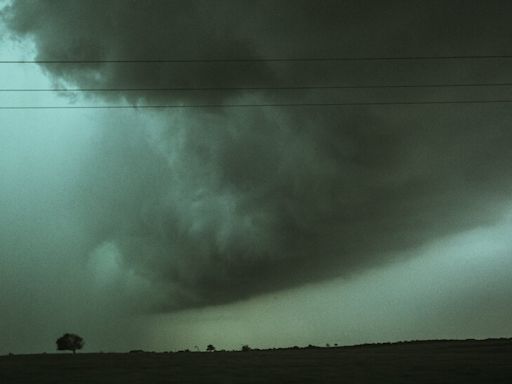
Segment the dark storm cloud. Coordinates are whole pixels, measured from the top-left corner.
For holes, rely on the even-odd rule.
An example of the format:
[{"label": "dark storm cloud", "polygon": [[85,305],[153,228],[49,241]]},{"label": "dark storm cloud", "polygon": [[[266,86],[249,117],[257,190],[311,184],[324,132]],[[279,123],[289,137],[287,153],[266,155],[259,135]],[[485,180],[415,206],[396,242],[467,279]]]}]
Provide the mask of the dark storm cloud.
[{"label": "dark storm cloud", "polygon": [[[150,280],[169,297],[164,307],[175,308],[231,302],[261,293],[334,276],[342,276],[389,261],[390,254],[438,237],[497,220],[512,188],[511,113],[505,106],[485,106],[293,109],[225,110],[218,114],[187,112],[162,114],[138,129],[118,127],[112,117],[112,127],[99,137],[95,154],[84,166],[80,177],[85,188],[76,195],[83,204],[82,218],[97,243],[114,242],[123,255],[124,265]],[[38,59],[83,60],[189,58],[227,58],[497,54],[505,53],[512,29],[499,2],[479,6],[460,1],[447,2],[263,1],[16,1],[4,14],[13,33],[34,38]],[[509,74],[504,63],[459,61],[407,63],[311,63],[79,64],[49,64],[42,67],[56,80],[83,87],[125,88],[183,86],[238,86],[481,81],[503,79]],[[315,93],[274,95],[237,92],[202,95],[141,92],[121,95],[131,101],[154,102],[238,101],[317,100]],[[464,96],[453,92],[428,91],[350,93],[344,100],[402,100]],[[326,94],[319,101],[333,101],[333,94]],[[472,97],[486,96],[473,90]]]},{"label": "dark storm cloud", "polygon": [[[32,35],[37,42],[39,59],[43,60],[50,56],[68,60],[101,60],[121,58],[152,59],[172,58],[219,57],[236,57],[253,58],[256,54],[251,41],[233,32],[237,17],[236,13],[231,13],[228,8],[211,1],[189,2],[139,1],[94,1],[69,1],[16,2],[11,13],[13,19],[11,24],[18,33]],[[267,67],[262,65],[246,65],[240,72],[222,64],[204,64],[182,63],[170,65],[160,64],[136,65],[83,64],[79,66],[59,65],[46,66],[47,71],[58,79],[90,87],[162,87],[189,87],[242,86],[248,78],[257,83],[272,79],[273,75]],[[137,97],[158,98],[158,92],[146,95],[138,93]]]}]

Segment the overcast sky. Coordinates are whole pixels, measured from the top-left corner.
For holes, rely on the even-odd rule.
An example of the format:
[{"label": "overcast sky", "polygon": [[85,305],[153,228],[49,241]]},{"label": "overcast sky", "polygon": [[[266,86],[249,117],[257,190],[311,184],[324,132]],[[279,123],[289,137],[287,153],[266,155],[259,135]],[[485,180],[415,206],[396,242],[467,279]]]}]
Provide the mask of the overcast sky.
[{"label": "overcast sky", "polygon": [[[165,109],[0,109],[0,353],[53,351],[56,338],[65,332],[76,332],[85,339],[87,351],[170,350],[213,344],[220,348],[239,348],[243,343],[261,347],[334,343],[343,344],[429,338],[475,338],[512,336],[512,198],[512,111],[509,103],[473,104]],[[511,87],[461,87],[322,90],[255,90],[246,88],[369,85],[511,83],[512,59],[273,62],[267,58],[381,57],[508,55],[512,31],[509,16],[512,6],[504,1],[285,1],[16,0],[1,1],[0,60],[79,61],[194,59],[254,59],[246,62],[189,62],[0,64],[0,107],[63,106],[325,103],[508,99]],[[131,89],[113,92],[9,92],[5,89]],[[213,87],[225,90],[166,92],[148,89]]]}]

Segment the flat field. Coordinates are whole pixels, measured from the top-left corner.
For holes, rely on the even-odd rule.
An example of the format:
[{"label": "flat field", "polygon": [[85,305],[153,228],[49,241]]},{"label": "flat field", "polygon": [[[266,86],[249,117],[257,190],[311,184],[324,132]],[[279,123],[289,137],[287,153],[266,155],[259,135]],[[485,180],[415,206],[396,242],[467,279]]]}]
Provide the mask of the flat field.
[{"label": "flat field", "polygon": [[60,383],[75,384],[118,383],[122,384],[195,383],[221,384],[238,383],[483,383],[512,383],[512,339],[493,339],[478,341],[428,341],[387,344],[377,344],[349,347],[263,350],[258,351],[236,352],[124,353],[97,353],[14,355],[0,357],[0,384],[56,384]]}]

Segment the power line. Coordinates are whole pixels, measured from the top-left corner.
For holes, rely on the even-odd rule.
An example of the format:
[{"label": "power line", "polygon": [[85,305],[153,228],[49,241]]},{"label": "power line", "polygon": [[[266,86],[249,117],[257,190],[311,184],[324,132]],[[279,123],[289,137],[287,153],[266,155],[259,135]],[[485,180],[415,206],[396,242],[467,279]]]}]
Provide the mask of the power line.
[{"label": "power line", "polygon": [[393,57],[379,56],[364,56],[358,57],[354,56],[348,57],[312,57],[250,58],[186,58],[164,59],[104,59],[76,60],[53,59],[45,60],[0,60],[0,64],[90,64],[111,63],[115,64],[128,63],[138,64],[139,63],[145,63],[149,64],[154,63],[246,63],[269,62],[346,62],[369,61],[411,61],[426,60],[430,61],[447,60],[482,60],[505,59],[512,59],[512,55],[447,55],[445,56],[397,56]]},{"label": "power line", "polygon": [[307,107],[338,107],[361,106],[394,106],[435,105],[494,104],[505,104],[512,103],[512,99],[496,99],[494,100],[440,100],[418,101],[378,102],[350,102],[328,103],[283,103],[255,104],[187,104],[181,105],[177,104],[163,105],[143,105],[139,106],[131,105],[93,105],[89,106],[85,105],[81,105],[75,106],[71,105],[65,106],[0,106],[0,110],[56,110],[69,109],[73,110],[80,109],[101,109],[105,110],[110,109],[203,109],[214,108],[284,108]]},{"label": "power line", "polygon": [[453,84],[442,83],[438,84],[408,84],[376,85],[334,85],[290,86],[272,86],[250,87],[174,87],[154,88],[150,87],[146,88],[24,88],[14,88],[0,89],[0,92],[72,92],[76,93],[83,92],[161,92],[204,91],[242,91],[275,90],[329,90],[352,89],[399,89],[422,88],[447,88],[480,87],[511,87],[512,83],[455,83]]}]

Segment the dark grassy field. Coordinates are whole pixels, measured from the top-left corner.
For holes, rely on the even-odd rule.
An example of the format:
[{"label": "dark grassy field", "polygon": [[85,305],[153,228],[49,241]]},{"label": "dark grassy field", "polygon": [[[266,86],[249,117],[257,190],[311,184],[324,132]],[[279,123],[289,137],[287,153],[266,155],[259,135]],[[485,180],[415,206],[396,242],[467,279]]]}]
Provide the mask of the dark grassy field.
[{"label": "dark grassy field", "polygon": [[282,383],[512,383],[512,338],[480,341],[431,341],[332,348],[288,349],[241,352],[187,353],[135,353],[117,354],[101,353],[22,355],[0,357],[0,384],[22,383],[54,384],[59,383],[75,384],[114,383],[130,384],[135,383]]}]

